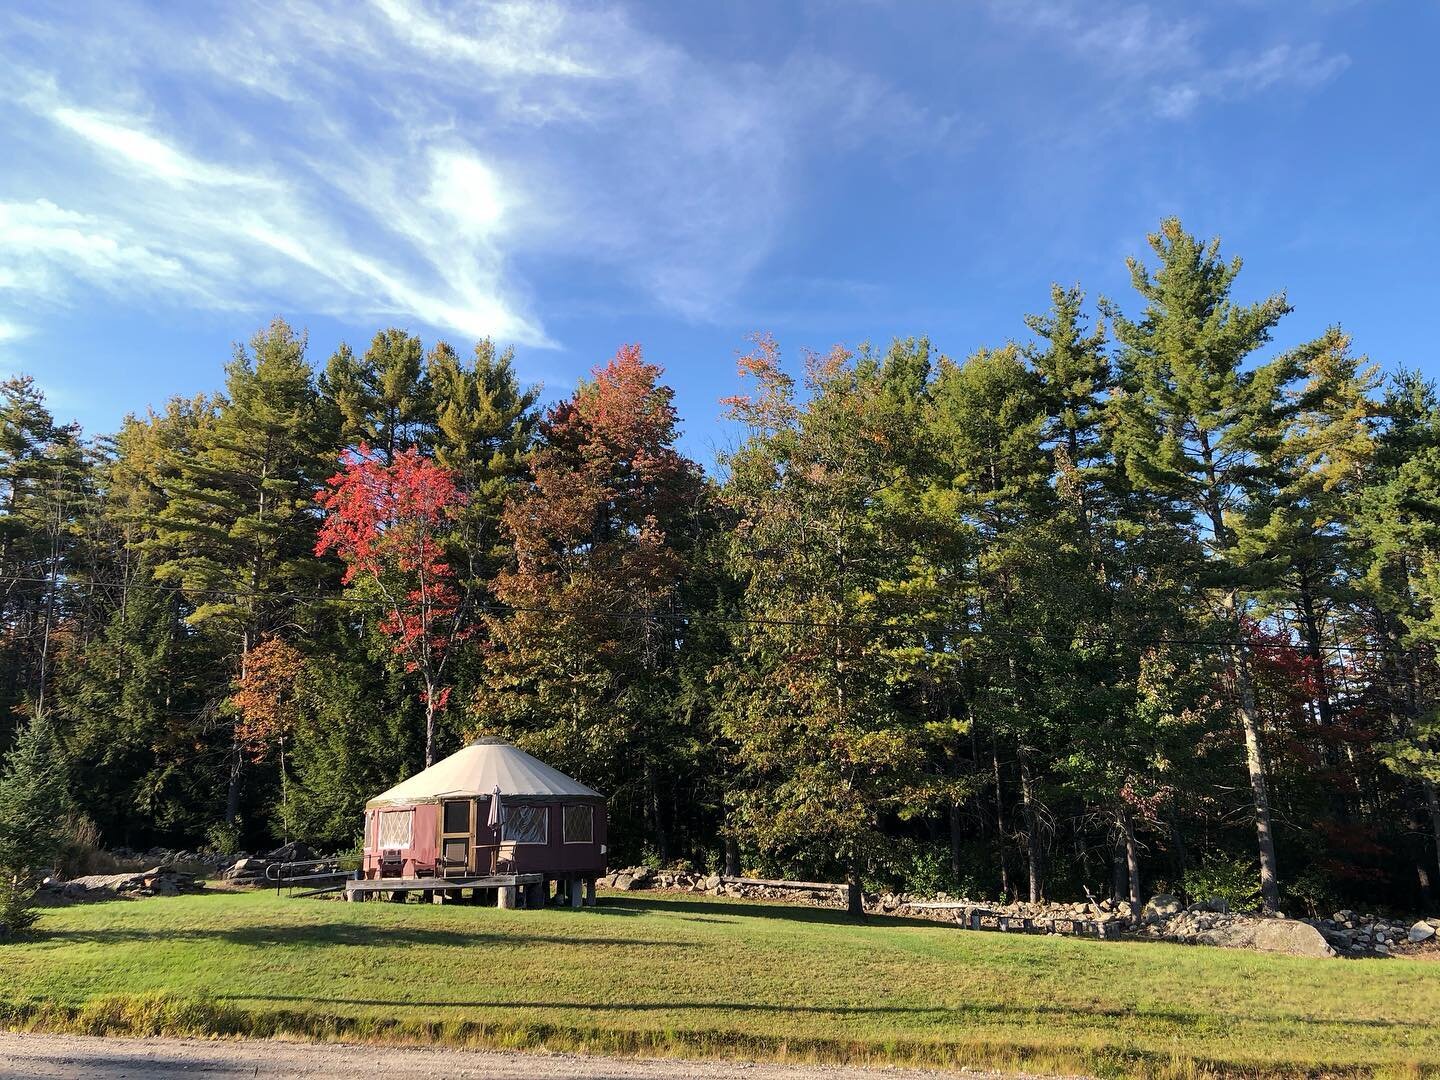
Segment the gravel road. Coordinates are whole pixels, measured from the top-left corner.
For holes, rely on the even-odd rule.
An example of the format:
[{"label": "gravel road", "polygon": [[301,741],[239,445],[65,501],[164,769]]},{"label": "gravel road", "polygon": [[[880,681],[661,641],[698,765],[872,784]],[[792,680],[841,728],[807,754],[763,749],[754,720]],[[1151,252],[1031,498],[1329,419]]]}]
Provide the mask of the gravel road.
[{"label": "gravel road", "polygon": [[997,1074],[969,1071],[943,1073],[913,1070],[642,1059],[619,1059],[598,1057],[263,1041],[216,1041],[158,1038],[135,1039],[0,1033],[0,1080],[55,1078],[86,1080],[196,1076],[209,1078],[300,1077],[385,1077],[389,1080],[453,1078],[483,1078],[487,1080],[718,1080],[735,1077],[745,1080],[936,1080],[941,1077],[971,1080],[999,1080]]}]

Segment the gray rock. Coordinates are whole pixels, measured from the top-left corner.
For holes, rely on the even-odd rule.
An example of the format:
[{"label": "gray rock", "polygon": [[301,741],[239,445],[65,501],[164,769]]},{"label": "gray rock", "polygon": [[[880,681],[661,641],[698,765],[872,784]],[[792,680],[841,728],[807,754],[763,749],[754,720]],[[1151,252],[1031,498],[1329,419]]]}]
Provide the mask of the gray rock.
[{"label": "gray rock", "polygon": [[1408,931],[1408,940],[1412,943],[1419,943],[1430,939],[1436,936],[1437,931],[1430,921],[1417,921]]},{"label": "gray rock", "polygon": [[1178,898],[1170,894],[1158,894],[1150,899],[1144,908],[1142,915],[1143,922],[1152,923],[1160,922],[1179,914],[1182,910],[1182,906]]},{"label": "gray rock", "polygon": [[1254,926],[1253,947],[1260,951],[1283,953],[1289,955],[1316,957],[1331,957],[1335,955],[1335,951],[1320,932],[1314,926],[1295,920],[1274,918],[1261,920]]}]

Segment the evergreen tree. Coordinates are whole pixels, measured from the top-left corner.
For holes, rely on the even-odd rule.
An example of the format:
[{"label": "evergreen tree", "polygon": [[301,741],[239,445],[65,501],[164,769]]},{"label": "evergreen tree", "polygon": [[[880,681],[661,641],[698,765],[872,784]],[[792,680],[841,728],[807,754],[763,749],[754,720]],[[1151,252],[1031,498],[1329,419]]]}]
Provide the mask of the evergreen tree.
[{"label": "evergreen tree", "polygon": [[53,868],[63,838],[61,825],[70,802],[64,764],[51,722],[43,715],[35,715],[21,731],[0,772],[0,938],[33,925],[36,915],[31,905],[37,886]]},{"label": "evergreen tree", "polygon": [[1250,305],[1238,305],[1229,297],[1241,260],[1221,261],[1218,239],[1203,244],[1185,232],[1178,220],[1168,218],[1148,240],[1160,263],[1153,273],[1139,260],[1130,259],[1132,284],[1146,304],[1141,319],[1131,322],[1112,306],[1108,309],[1121,349],[1119,356],[1123,395],[1119,398],[1116,450],[1132,483],[1163,493],[1191,515],[1211,559],[1210,579],[1221,629],[1228,639],[1227,666],[1250,779],[1264,902],[1271,911],[1279,904],[1277,861],[1262,738],[1262,718],[1256,703],[1245,646],[1248,607],[1256,583],[1279,555],[1267,546],[1247,547],[1246,540],[1255,515],[1264,513],[1277,482],[1275,452],[1289,419],[1285,392],[1299,372],[1290,354],[1247,368],[1290,307],[1282,293]]},{"label": "evergreen tree", "polygon": [[538,387],[522,388],[513,370],[513,349],[497,353],[491,340],[476,344],[473,363],[467,366],[446,343],[438,343],[428,357],[427,374],[436,411],[434,441],[436,462],[450,471],[465,499],[455,545],[469,566],[468,579],[484,581],[492,577],[504,560],[505,538],[500,519],[507,500],[524,477],[537,418]]},{"label": "evergreen tree", "polygon": [[[11,716],[19,707],[38,713],[44,711],[59,627],[69,612],[65,573],[76,553],[79,539],[78,519],[87,496],[88,471],[76,426],[56,424],[39,389],[28,375],[0,380],[0,583],[0,715]],[[8,730],[0,725],[0,747],[8,744]]]},{"label": "evergreen tree", "polygon": [[[313,556],[317,522],[313,498],[335,438],[324,422],[311,370],[304,360],[305,340],[280,319],[253,338],[249,351],[239,348],[226,370],[226,394],[200,422],[194,453],[170,458],[155,535],[145,546],[154,554],[154,580],[179,586],[194,606],[186,621],[198,629],[222,638],[233,661],[224,683],[215,687],[216,704],[229,697],[231,679],[243,679],[249,653],[267,633],[295,619],[302,598],[333,572]],[[238,739],[232,741],[225,819],[228,824],[239,814],[244,756]]]},{"label": "evergreen tree", "polygon": [[330,360],[318,384],[328,413],[339,425],[339,437],[345,446],[367,445],[379,452],[387,465],[405,448],[428,445],[434,421],[434,409],[421,339],[393,327],[377,332],[363,357],[357,359],[348,345],[342,344]]}]

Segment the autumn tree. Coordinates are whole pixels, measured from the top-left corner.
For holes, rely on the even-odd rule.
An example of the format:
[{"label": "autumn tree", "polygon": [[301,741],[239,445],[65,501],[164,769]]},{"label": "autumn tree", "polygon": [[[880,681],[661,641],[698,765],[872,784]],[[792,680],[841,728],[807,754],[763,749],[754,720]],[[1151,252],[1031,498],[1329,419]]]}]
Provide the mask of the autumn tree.
[{"label": "autumn tree", "polygon": [[454,569],[444,557],[444,540],[464,506],[464,497],[456,488],[452,474],[412,448],[399,452],[390,464],[364,446],[347,455],[344,466],[314,498],[327,512],[314,549],[316,555],[334,554],[346,564],[342,583],[353,587],[356,598],[374,600],[385,615],[379,625],[407,673],[419,676],[425,719],[425,765],[436,761],[436,717],[447,708],[452,689],[445,677],[457,646],[474,632],[473,609],[456,586]]},{"label": "autumn tree", "polygon": [[304,689],[305,659],[299,651],[279,637],[269,637],[252,650],[243,676],[237,683],[229,704],[239,716],[237,735],[241,745],[257,762],[265,760],[273,752],[277,754],[281,781],[281,819],[287,841],[290,821],[286,759],[287,742],[292,741],[300,719]]},{"label": "autumn tree", "polygon": [[661,368],[644,360],[639,346],[626,346],[578,387],[574,395],[550,408],[539,425],[529,484],[512,494],[502,516],[514,559],[495,579],[494,595],[502,611],[486,616],[485,676],[474,706],[482,726],[513,735],[534,751],[608,792],[617,818],[640,822],[658,851],[669,857],[669,801],[681,796],[688,741],[674,704],[677,661],[687,637],[680,600],[706,491],[700,468],[676,449],[678,429],[672,390],[660,382]]}]

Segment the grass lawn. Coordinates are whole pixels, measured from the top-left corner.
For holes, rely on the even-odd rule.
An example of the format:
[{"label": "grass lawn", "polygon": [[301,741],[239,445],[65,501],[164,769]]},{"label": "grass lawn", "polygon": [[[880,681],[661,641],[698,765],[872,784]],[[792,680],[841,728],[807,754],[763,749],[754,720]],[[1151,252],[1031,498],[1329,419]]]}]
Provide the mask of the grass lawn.
[{"label": "grass lawn", "polygon": [[859,925],[833,911],[673,895],[603,894],[599,909],[507,912],[492,908],[280,899],[269,893],[219,893],[53,909],[30,940],[0,947],[0,1025],[90,1032],[300,1036],[647,1054],[1009,1067],[1115,1075],[1440,1075],[1440,964],[1411,960],[1323,961],[1210,948],[974,933],[923,922],[874,917]]}]

